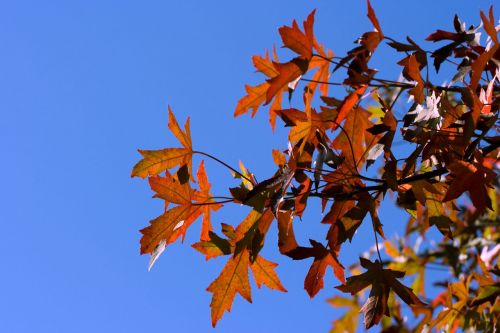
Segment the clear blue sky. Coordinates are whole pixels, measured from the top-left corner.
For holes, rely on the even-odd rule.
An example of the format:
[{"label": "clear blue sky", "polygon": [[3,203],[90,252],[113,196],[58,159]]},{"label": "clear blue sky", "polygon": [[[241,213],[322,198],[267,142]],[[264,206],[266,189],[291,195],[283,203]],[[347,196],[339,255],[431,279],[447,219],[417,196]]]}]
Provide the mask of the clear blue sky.
[{"label": "clear blue sky", "polygon": [[[269,148],[284,148],[286,143],[282,130],[273,135],[267,123],[267,112],[260,112],[255,119],[231,117],[237,100],[244,95],[244,84],[263,80],[252,68],[251,55],[262,54],[274,44],[281,46],[277,29],[295,18],[302,21],[313,8],[317,8],[315,31],[318,39],[342,56],[362,32],[372,29],[366,17],[366,1],[105,1],[17,1],[0,1],[0,145],[1,151],[0,232],[0,332],[7,332],[262,332],[303,331],[326,332],[339,313],[323,301],[335,293],[333,286],[338,284],[331,273],[327,273],[325,289],[311,301],[303,289],[303,280],[310,262],[298,263],[277,255],[276,238],[270,234],[265,252],[267,257],[279,263],[278,271],[288,293],[253,288],[253,304],[248,304],[238,296],[230,313],[225,315],[214,331],[210,326],[210,295],[205,289],[222,267],[223,261],[208,261],[189,246],[199,233],[194,225],[184,245],[176,244],[169,247],[149,274],[147,268],[148,257],[139,255],[139,230],[161,212],[161,201],[152,199],[147,182],[129,178],[131,169],[140,157],[135,149],[155,149],[178,144],[167,130],[167,104],[171,105],[179,120],[191,116],[193,140],[196,149],[210,152],[235,166],[240,158],[262,180],[274,172]],[[479,8],[488,9],[489,1],[441,1],[385,2],[373,0],[373,4],[385,34],[401,40],[408,34],[420,41],[436,28],[452,28],[453,15],[457,13],[469,24],[479,24]],[[226,194],[227,185],[234,184],[226,171],[207,161],[208,174],[217,194]],[[321,238],[325,227],[318,226],[321,216],[310,213],[297,229],[309,233],[300,239]],[[384,208],[381,216],[389,235],[407,218],[394,209]],[[352,260],[374,242],[370,234],[352,245],[345,246],[346,260]],[[243,209],[228,209],[213,218],[214,222],[238,223]],[[397,77],[397,70],[386,68],[386,58],[377,58],[376,67],[388,73],[385,77]]]}]

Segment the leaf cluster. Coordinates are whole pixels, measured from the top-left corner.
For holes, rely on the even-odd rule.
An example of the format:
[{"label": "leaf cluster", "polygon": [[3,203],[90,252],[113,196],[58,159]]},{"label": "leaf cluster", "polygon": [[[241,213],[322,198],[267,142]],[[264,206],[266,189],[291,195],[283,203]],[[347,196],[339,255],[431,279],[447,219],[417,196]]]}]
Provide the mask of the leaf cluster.
[{"label": "leaf cluster", "polygon": [[[487,14],[480,12],[483,29],[487,36],[486,46],[479,43],[480,27],[468,27],[456,15],[453,21],[454,31],[436,30],[426,39],[439,46],[430,52],[409,37],[403,42],[386,36],[369,1],[366,12],[374,30],[362,34],[355,47],[340,57],[317,41],[314,32],[314,10],[307,17],[301,26],[295,21],[278,29],[283,45],[296,55],[289,61],[280,61],[276,51],[252,58],[256,70],[265,76],[265,81],[255,86],[246,86],[246,95],[239,100],[233,115],[256,114],[261,107],[267,107],[272,131],[279,120],[289,129],[284,148],[271,150],[277,171],[260,182],[241,162],[239,171],[209,153],[193,150],[188,119],[183,130],[169,108],[169,128],[182,147],[139,151],[144,158],[133,167],[132,175],[148,179],[155,196],[165,201],[165,211],[142,230],[141,254],[151,254],[150,267],[168,245],[185,236],[188,229],[201,216],[200,240],[192,245],[208,259],[225,256],[227,261],[220,274],[206,289],[212,293],[211,312],[214,326],[231,307],[236,293],[251,303],[250,268],[258,288],[264,284],[271,289],[286,291],[276,273],[276,264],[263,258],[261,252],[271,225],[277,223],[279,253],[294,260],[312,260],[303,287],[312,298],[324,287],[325,273],[330,267],[339,283],[338,290],[351,294],[352,298],[336,296],[329,301],[333,306],[348,307],[346,315],[336,320],[332,332],[356,332],[358,311],[363,313],[365,329],[380,324],[383,332],[441,329],[453,331],[459,328],[488,331],[499,324],[500,308],[499,255],[500,251],[498,171],[499,166],[500,45],[492,7]],[[324,214],[320,222],[329,226],[324,240],[310,240],[308,245],[298,244],[293,227],[302,218],[310,200],[319,200]],[[238,183],[229,188],[229,196],[213,196],[202,160],[195,174],[192,164],[194,154],[210,159],[229,169]],[[373,228],[375,248],[368,254],[376,259],[360,258],[359,263],[341,263],[339,253],[356,235],[357,229],[369,219]],[[395,197],[395,204],[409,213],[403,237],[387,239],[377,210],[388,193]],[[386,80],[369,64],[379,47],[388,47],[400,55],[401,80]],[[212,225],[211,214],[229,204],[244,205],[250,212],[238,225],[222,224],[218,233]],[[425,289],[425,273],[433,269],[450,270],[435,286],[442,292],[429,297]],[[453,66],[456,72],[447,86],[434,84],[430,73],[438,73],[443,66]],[[436,229],[442,237],[431,242],[426,235],[430,229]],[[288,95],[289,102],[294,98],[294,107],[283,107],[283,98]],[[343,81],[334,82],[332,73],[345,74]],[[409,324],[404,318],[409,312],[417,318]],[[344,92],[330,91],[332,86],[345,87]],[[372,289],[367,297],[362,293],[369,285]],[[406,94],[411,103],[400,102]],[[381,248],[386,250],[386,258],[382,259]],[[346,266],[352,275],[345,278]],[[296,103],[297,93],[302,99]]]}]

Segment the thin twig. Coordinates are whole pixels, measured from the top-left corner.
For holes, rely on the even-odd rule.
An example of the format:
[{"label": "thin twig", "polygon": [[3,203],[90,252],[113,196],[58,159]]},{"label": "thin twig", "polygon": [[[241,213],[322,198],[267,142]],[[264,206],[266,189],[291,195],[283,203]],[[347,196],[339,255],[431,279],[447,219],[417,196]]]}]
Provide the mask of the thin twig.
[{"label": "thin twig", "polygon": [[207,153],[206,153],[199,151],[193,151],[193,154],[198,154],[203,155],[214,160],[223,165],[227,168],[234,172],[234,173],[238,175],[242,178],[248,181],[254,185],[255,185],[253,181],[249,178],[244,175],[229,165],[221,160]]}]

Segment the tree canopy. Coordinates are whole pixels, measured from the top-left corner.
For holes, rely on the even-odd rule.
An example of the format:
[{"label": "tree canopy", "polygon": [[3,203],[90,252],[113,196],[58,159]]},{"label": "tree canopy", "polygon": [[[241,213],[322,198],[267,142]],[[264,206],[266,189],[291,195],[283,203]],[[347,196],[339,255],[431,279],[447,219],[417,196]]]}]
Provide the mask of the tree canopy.
[{"label": "tree canopy", "polygon": [[[378,325],[383,332],[469,329],[491,331],[500,324],[500,269],[498,261],[500,250],[498,171],[499,167],[500,44],[493,9],[480,13],[482,25],[467,27],[457,15],[453,20],[454,31],[438,30],[430,33],[424,43],[408,37],[401,42],[386,35],[369,1],[366,13],[373,28],[358,39],[354,48],[339,56],[318,41],[314,33],[315,10],[309,14],[301,26],[295,21],[278,29],[283,45],[295,55],[291,59],[279,60],[276,48],[251,58],[256,70],[265,77],[261,84],[245,86],[246,94],[236,105],[234,116],[255,115],[260,108],[267,108],[271,130],[281,123],[289,129],[285,147],[270,150],[276,166],[275,174],[261,181],[241,163],[238,169],[207,152],[197,150],[191,139],[189,117],[182,128],[169,107],[168,126],[180,145],[158,150],[138,150],[143,158],[133,167],[132,176],[147,178],[155,196],[165,201],[165,210],[141,231],[140,252],[151,256],[150,268],[170,243],[184,238],[195,221],[201,220],[200,239],[192,246],[208,259],[225,255],[227,262],[220,274],[206,289],[213,294],[210,306],[213,327],[230,309],[237,293],[251,303],[250,270],[256,285],[286,292],[275,270],[276,264],[261,256],[262,247],[276,246],[265,242],[267,232],[278,232],[278,252],[294,260],[313,260],[305,276],[304,289],[312,298],[323,288],[325,272],[330,268],[338,280],[338,293],[328,301],[334,306],[347,308],[344,315],[334,321],[332,332],[355,332],[361,312],[365,329]],[[329,226],[324,239],[310,239],[308,244],[298,244],[293,226],[300,221],[311,200],[319,200],[324,216],[316,222]],[[356,237],[356,231],[362,223],[371,223],[375,248],[357,262],[340,262],[339,256],[346,242]],[[383,200],[391,200],[408,213],[408,221],[401,229],[404,236],[396,238],[385,237],[383,224],[393,222],[380,220],[377,209]],[[384,79],[384,72],[370,67],[370,60],[379,47],[389,47],[401,58],[395,65],[402,72],[399,80]],[[203,159],[214,160],[232,173],[228,194],[212,194]],[[232,203],[249,213],[238,225],[222,224],[214,226],[212,214]],[[445,66],[455,71],[445,84],[438,84],[431,79]],[[428,267],[441,267],[446,273],[429,282],[425,272]],[[427,235],[430,229],[439,230],[440,238],[430,240]],[[481,32],[487,36],[483,46],[480,38]],[[435,283],[431,294],[428,289],[430,283]],[[194,157],[201,159],[194,168]]]}]

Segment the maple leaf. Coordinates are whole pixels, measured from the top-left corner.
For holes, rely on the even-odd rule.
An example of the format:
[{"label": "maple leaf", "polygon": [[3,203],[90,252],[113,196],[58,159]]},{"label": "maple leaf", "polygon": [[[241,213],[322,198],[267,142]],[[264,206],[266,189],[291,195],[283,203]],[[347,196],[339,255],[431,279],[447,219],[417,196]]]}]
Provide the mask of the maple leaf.
[{"label": "maple leaf", "polygon": [[139,150],[139,152],[144,158],[134,166],[131,176],[144,178],[150,176],[159,174],[168,169],[170,169],[176,166],[187,165],[190,171],[193,151],[189,124],[189,118],[187,118],[184,128],[184,131],[181,130],[169,105],[169,116],[168,127],[184,148],[168,148],[160,150]]},{"label": "maple leaf", "polygon": [[323,281],[326,270],[329,266],[332,268],[337,279],[343,283],[345,282],[344,275],[344,269],[333,254],[321,244],[313,240],[310,240],[312,247],[297,247],[285,254],[295,260],[301,260],[307,258],[313,257],[314,260],[306,276],[304,283],[304,288],[312,299],[324,286],[324,281]]},{"label": "maple leaf", "polygon": [[211,305],[212,323],[214,327],[225,311],[230,311],[236,293],[242,295],[247,301],[251,302],[251,292],[248,277],[248,269],[249,265],[259,289],[263,284],[274,290],[287,291],[282,285],[275,271],[276,264],[259,256],[257,247],[261,247],[263,239],[273,219],[273,215],[267,210],[263,213],[252,210],[236,229],[228,225],[223,225],[223,231],[230,240],[223,239],[210,232],[210,241],[202,241],[195,244],[195,248],[206,255],[207,259],[223,254],[234,253],[229,259],[220,274],[209,286],[206,290],[213,293]]},{"label": "maple leaf", "polygon": [[302,56],[306,59],[310,60],[312,56],[312,52],[314,40],[313,31],[314,18],[315,10],[313,10],[308,16],[303,24],[305,33],[300,30],[296,21],[294,20],[291,27],[287,26],[282,26],[279,30],[282,40],[285,46],[290,49]]},{"label": "maple leaf", "polygon": [[[195,192],[194,198],[199,206],[199,208],[203,214],[202,223],[201,234],[200,239],[205,240],[209,239],[209,232],[213,229],[210,221],[210,216],[212,211],[216,211],[222,207],[222,204],[215,203],[210,192],[211,186],[208,180],[205,169],[203,159],[197,171],[197,178],[200,191]],[[184,228],[188,228],[187,224]]]},{"label": "maple leaf", "polygon": [[314,92],[319,84],[322,96],[327,96],[329,88],[328,82],[330,75],[330,70],[331,60],[334,55],[332,51],[328,50],[325,52],[321,46],[317,45],[316,47],[321,57],[313,57],[309,64],[309,69],[318,68],[315,72],[307,86],[309,88],[309,92]]},{"label": "maple leaf", "polygon": [[[472,276],[471,274],[467,279],[453,283],[448,284],[448,289],[446,295],[445,306],[443,309],[429,324],[431,328],[435,326],[439,330],[453,322],[458,317],[456,316],[461,316],[461,311],[467,304],[468,299],[469,295],[469,287]],[[457,301],[452,301],[452,296],[456,297]]]},{"label": "maple leaf", "polygon": [[360,306],[358,304],[358,298],[344,298],[339,296],[335,296],[335,297],[328,299],[327,302],[334,307],[348,307],[347,312],[340,318],[335,320],[332,324],[332,328],[329,333],[355,333],[358,325],[359,319]]},{"label": "maple leaf", "polygon": [[[215,234],[209,231],[209,237],[212,239],[208,241],[204,240],[192,244],[192,247],[201,253],[205,255],[205,259],[208,260],[220,256],[231,253],[230,244],[226,240],[219,237]],[[224,245],[220,246],[222,241]],[[222,249],[226,247],[227,250]]]},{"label": "maple leaf", "polygon": [[423,104],[424,96],[424,88],[425,84],[422,77],[420,73],[420,67],[416,56],[413,54],[399,62],[398,64],[404,65],[403,75],[408,79],[415,81],[415,87],[410,89],[409,93],[414,96],[415,100],[418,104]]},{"label": "maple leaf", "polygon": [[221,319],[225,311],[230,311],[237,292],[238,293],[249,302],[252,303],[251,294],[251,290],[248,276],[249,254],[247,250],[244,250],[237,255],[229,259],[220,274],[209,286],[207,290],[213,294],[210,306],[211,310],[212,326],[215,327],[217,322]]},{"label": "maple leaf", "polygon": [[372,6],[371,7],[371,2],[368,0],[367,1],[368,12],[367,15],[380,37],[381,40],[384,36],[378,20]]},{"label": "maple leaf", "polygon": [[279,74],[272,78],[267,80],[269,87],[266,93],[266,99],[265,104],[268,104],[276,95],[279,92],[290,83],[294,81],[302,75],[308,71],[309,61],[300,57],[297,57],[288,62],[284,63],[273,62],[273,66]]},{"label": "maple leaf", "polygon": [[278,167],[283,167],[286,163],[286,158],[284,154],[281,151],[272,149],[272,153],[273,159],[275,163]]},{"label": "maple leaf", "polygon": [[369,112],[360,107],[356,107],[348,113],[343,127],[345,131],[342,131],[332,143],[333,148],[341,150],[345,156],[345,162],[349,165],[351,169],[355,170],[358,166],[362,166],[366,157],[365,151],[370,148],[370,145],[373,141],[373,135],[366,130],[374,125],[369,119],[370,115]]},{"label": "maple leaf", "polygon": [[149,253],[153,253],[158,245],[163,241],[170,243],[178,237],[179,226],[189,215],[190,211],[189,206],[177,206],[162,214],[162,215],[150,221],[150,226],[149,226],[139,231],[143,234],[140,242],[141,246],[141,254]]},{"label": "maple leaf", "polygon": [[278,244],[279,250],[281,254],[285,254],[290,251],[298,247],[298,244],[295,238],[293,226],[293,211],[289,210],[284,212],[278,212],[277,223],[278,221]]},{"label": "maple leaf", "polygon": [[478,163],[471,163],[464,161],[455,161],[446,167],[450,170],[453,179],[443,200],[444,202],[458,198],[463,192],[468,191],[472,202],[479,212],[484,212],[486,208],[491,208],[491,200],[487,192],[486,188],[496,176],[492,170]]},{"label": "maple leaf", "polygon": [[[141,230],[143,236],[141,240],[141,254],[148,253],[152,253],[152,262],[154,262],[167,245],[175,241],[179,235],[185,236],[187,230],[198,217],[203,214],[201,240],[209,240],[209,232],[212,228],[210,222],[210,211],[220,209],[221,204],[214,204],[210,192],[210,185],[204,169],[204,162],[202,161],[198,170],[197,176],[200,192],[191,188],[188,181],[183,183],[179,180],[177,175],[172,175],[167,171],[164,177],[158,176],[150,177],[149,181],[151,188],[155,193],[155,197],[161,198],[167,203],[173,203],[178,205],[150,222],[151,225]],[[196,206],[195,202],[205,204]]]},{"label": "maple leaf", "polygon": [[240,99],[237,104],[234,114],[235,118],[236,117],[248,112],[250,110],[252,110],[252,116],[256,114],[258,109],[262,103],[264,103],[266,99],[266,93],[270,85],[266,82],[263,83],[256,86],[245,85],[245,89],[247,93],[247,95]]},{"label": "maple leaf", "polygon": [[354,109],[355,106],[359,101],[366,90],[368,86],[364,85],[358,88],[353,92],[347,96],[341,104],[338,109],[338,114],[332,126],[334,130],[346,117],[350,111]]},{"label": "maple leaf", "polygon": [[[252,117],[257,113],[258,109],[263,103],[267,104],[266,99],[266,95],[270,85],[267,81],[255,86],[246,85],[245,88],[247,92],[247,95],[240,99],[237,104],[234,115],[236,117],[246,113],[250,110],[252,110]],[[252,59],[254,66],[257,70],[265,75],[269,78],[274,78],[280,75],[280,73],[270,59],[268,51],[265,58],[258,56],[253,56]],[[276,115],[275,111],[281,109],[282,93],[288,89],[284,85],[276,94],[274,100],[269,109],[269,121],[274,132]],[[275,50],[274,55],[274,59],[277,63],[278,58]]]},{"label": "maple leaf", "polygon": [[256,283],[259,288],[264,284],[270,288],[273,289],[285,292],[287,291],[282,285],[274,269],[278,265],[272,262],[265,259],[259,255],[256,259],[250,266]]},{"label": "maple leaf", "polygon": [[335,287],[343,292],[355,295],[362,290],[371,285],[372,287],[369,297],[361,309],[364,314],[364,323],[366,330],[374,325],[379,323],[384,315],[390,316],[387,303],[391,289],[407,304],[411,306],[425,306],[412,291],[411,289],[400,283],[397,279],[402,278],[405,274],[404,272],[396,271],[389,269],[384,269],[378,260],[374,262],[364,258],[360,258],[360,263],[367,271],[359,275],[348,277],[345,285]]}]

